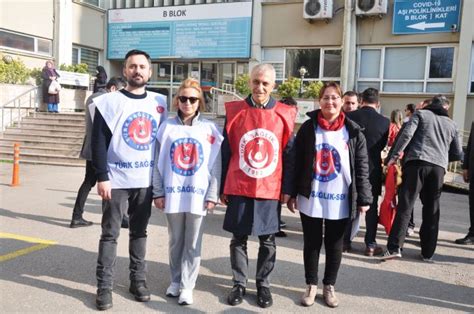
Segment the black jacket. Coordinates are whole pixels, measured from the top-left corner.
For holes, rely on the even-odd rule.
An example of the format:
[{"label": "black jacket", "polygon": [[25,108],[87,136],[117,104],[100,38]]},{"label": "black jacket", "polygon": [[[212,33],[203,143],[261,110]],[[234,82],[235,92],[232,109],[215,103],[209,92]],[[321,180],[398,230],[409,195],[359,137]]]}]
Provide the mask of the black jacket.
[{"label": "black jacket", "polygon": [[[356,216],[357,206],[371,205],[372,201],[371,185],[368,179],[369,173],[366,140],[359,125],[358,125],[346,117],[345,122],[345,126],[349,134],[349,144],[350,170],[352,182],[349,188],[349,203],[352,220]],[[317,114],[320,110],[316,110],[307,114],[311,119],[303,123],[296,136],[294,147],[295,168],[292,187],[293,185],[292,197],[296,197],[299,194],[306,197],[310,197],[315,151],[315,128],[317,125]]]},{"label": "black jacket", "polygon": [[474,129],[474,121],[471,125],[471,128],[468,141],[466,150],[464,156],[464,161],[462,167],[464,169],[468,169],[470,174],[472,175],[474,170],[474,133],[473,135]]},{"label": "black jacket", "polygon": [[377,112],[373,107],[366,106],[347,114],[350,119],[358,124],[363,128],[363,132],[366,139],[369,161],[369,179],[372,186],[372,194],[377,195],[381,195],[382,179],[382,164],[381,153],[387,144],[390,124],[390,120]]}]

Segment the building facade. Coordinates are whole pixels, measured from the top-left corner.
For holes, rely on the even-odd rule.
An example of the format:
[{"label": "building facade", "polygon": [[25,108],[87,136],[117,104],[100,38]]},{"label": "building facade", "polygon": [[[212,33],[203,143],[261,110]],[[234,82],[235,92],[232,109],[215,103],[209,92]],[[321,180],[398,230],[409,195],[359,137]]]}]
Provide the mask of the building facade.
[{"label": "building facade", "polygon": [[[467,129],[474,117],[474,1],[462,0],[273,0],[235,1],[213,0],[52,0],[24,1],[2,0],[1,4],[0,35],[0,53],[20,57],[30,67],[43,66],[46,60],[53,60],[58,64],[87,63],[92,75],[97,65],[103,65],[110,75],[120,75],[124,52],[131,47],[151,52],[153,63],[152,87],[168,95],[173,95],[181,80],[189,76],[198,78],[206,90],[235,82],[236,78],[260,62],[272,63],[277,71],[277,82],[282,82],[293,76],[300,77],[299,68],[304,67],[308,70],[303,79],[306,84],[315,80],[340,82],[344,90],[363,90],[368,87],[375,87],[381,91],[382,111],[386,116],[394,109],[401,109],[408,103],[415,103],[439,93],[445,94],[452,100],[451,115],[461,129]],[[382,6],[382,10],[372,12],[363,6]],[[18,12],[27,18],[18,19]]]}]

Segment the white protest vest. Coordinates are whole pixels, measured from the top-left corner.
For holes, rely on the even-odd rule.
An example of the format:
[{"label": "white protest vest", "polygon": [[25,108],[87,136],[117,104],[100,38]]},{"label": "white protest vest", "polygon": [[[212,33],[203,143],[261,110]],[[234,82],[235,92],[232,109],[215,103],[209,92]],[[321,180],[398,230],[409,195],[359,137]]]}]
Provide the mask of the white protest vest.
[{"label": "white protest vest", "polygon": [[218,155],[223,138],[214,123],[203,119],[197,124],[192,126],[178,125],[176,119],[168,119],[160,128],[157,139],[160,143],[160,152],[157,158],[158,166],[159,171],[163,179],[165,194],[165,213],[178,213],[189,212],[200,215],[206,215],[207,210],[204,210],[204,204],[209,184],[211,170]]},{"label": "white protest vest", "polygon": [[94,102],[112,133],[112,137],[107,154],[107,159],[109,171],[109,177],[112,188],[143,188],[151,186],[151,176],[154,163],[155,141],[160,123],[166,118],[166,97],[160,94],[147,91],[146,97],[141,99],[130,98],[118,91],[95,98]]},{"label": "white protest vest", "polygon": [[346,127],[336,131],[327,131],[318,127],[316,133],[315,147],[316,155],[314,156],[312,188],[309,199],[301,195],[297,198],[299,210],[307,216],[335,220],[342,219],[349,217],[349,204],[348,195],[351,182],[349,149],[348,145],[349,137]]}]

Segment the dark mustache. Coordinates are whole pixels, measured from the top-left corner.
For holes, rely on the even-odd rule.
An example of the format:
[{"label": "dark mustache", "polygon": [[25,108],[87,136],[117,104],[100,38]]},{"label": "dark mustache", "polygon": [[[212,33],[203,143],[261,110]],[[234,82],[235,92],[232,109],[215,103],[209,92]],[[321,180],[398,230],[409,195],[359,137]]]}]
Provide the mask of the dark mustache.
[{"label": "dark mustache", "polygon": [[134,78],[138,77],[143,78],[140,74],[136,74],[132,77]]}]

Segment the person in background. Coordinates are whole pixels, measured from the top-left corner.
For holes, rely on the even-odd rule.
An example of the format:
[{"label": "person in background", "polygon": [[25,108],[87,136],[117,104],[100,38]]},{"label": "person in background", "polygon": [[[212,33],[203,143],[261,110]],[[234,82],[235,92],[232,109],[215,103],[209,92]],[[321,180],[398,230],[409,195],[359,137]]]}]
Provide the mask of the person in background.
[{"label": "person in background", "polygon": [[[87,98],[85,105],[85,118],[86,122],[85,129],[85,134],[82,148],[80,153],[80,157],[86,160],[86,167],[85,178],[78,191],[78,192],[73,210],[72,219],[70,225],[71,228],[85,227],[94,224],[90,221],[88,221],[83,218],[84,206],[90,191],[96,184],[97,178],[95,171],[92,165],[91,143],[92,131],[92,124],[93,122],[89,106],[93,103],[93,99],[106,93],[120,90],[125,87],[126,83],[122,78],[114,77],[106,84],[105,89],[101,89]],[[94,112],[95,108],[91,111]]]},{"label": "person in background", "polygon": [[49,94],[49,87],[52,81],[57,79],[60,76],[56,70],[52,61],[48,60],[43,68],[41,74],[42,80],[42,88],[43,102],[47,104],[47,112],[57,113],[59,112],[58,107],[59,101],[60,103],[60,98],[59,93],[53,94]]},{"label": "person in background", "polygon": [[102,66],[98,66],[96,67],[97,75],[96,73],[96,78],[94,81],[93,92],[95,93],[106,86],[107,82],[107,75],[105,70]]},{"label": "person in background", "polygon": [[359,99],[359,95],[354,91],[346,91],[343,96],[343,105],[342,109],[345,113],[354,111],[358,109],[359,107],[360,100]]},{"label": "person in background", "polygon": [[[285,222],[281,220],[281,208],[282,204],[280,203],[279,202],[278,209],[279,224],[280,230],[274,235],[277,237],[287,237],[287,233],[280,229],[282,229],[286,227],[286,223]],[[282,97],[280,101],[282,103],[286,104],[290,106],[297,106],[297,102],[293,97],[289,96],[287,97]],[[293,142],[293,139],[289,141],[287,151],[290,149]],[[285,155],[284,158],[286,158]]]},{"label": "person in background", "polygon": [[403,123],[409,122],[408,121],[415,111],[415,105],[412,103],[410,103],[405,106],[405,116],[403,120]]},{"label": "person in background", "polygon": [[389,155],[384,162],[389,165],[396,163],[403,151],[403,167],[402,182],[398,191],[398,204],[395,218],[387,242],[387,248],[381,260],[388,260],[402,257],[401,249],[403,248],[409,221],[416,199],[419,194],[422,204],[422,222],[419,233],[421,248],[420,258],[426,262],[432,263],[437,244],[439,228],[440,208],[440,200],[445,172],[449,162],[461,160],[462,152],[458,139],[457,126],[448,116],[449,101],[446,97],[439,95],[433,97],[429,105],[417,111],[406,124],[400,133]]},{"label": "person in background", "polygon": [[123,214],[127,211],[130,217],[129,234],[129,276],[130,282],[129,291],[138,302],[146,302],[150,300],[150,292],[146,283],[147,268],[145,259],[148,222],[151,214],[152,196],[152,184],[151,180],[154,160],[156,134],[160,125],[166,118],[166,97],[157,93],[146,91],[145,87],[152,73],[150,56],[146,52],[134,49],[126,53],[123,69],[123,75],[127,81],[127,86],[118,92],[105,94],[94,99],[95,109],[92,140],[92,163],[97,175],[97,190],[104,202],[96,271],[97,285],[96,306],[100,311],[113,307],[112,298],[113,280],[117,254],[117,245]]},{"label": "person in background", "polygon": [[420,110],[427,106],[431,103],[431,99],[424,99],[417,103],[415,107],[415,111]]},{"label": "person in background", "polygon": [[288,177],[283,175],[284,163],[284,152],[289,141],[292,137],[297,109],[293,106],[289,106],[278,102],[270,96],[275,86],[275,70],[271,64],[259,64],[252,69],[249,82],[251,94],[244,100],[225,103],[226,121],[224,131],[224,141],[222,145],[222,173],[221,202],[227,206],[223,228],[233,234],[230,246],[230,258],[233,277],[233,287],[227,297],[227,302],[234,306],[242,303],[248,279],[248,266],[247,243],[249,235],[259,236],[259,248],[256,271],[257,303],[262,308],[270,307],[273,303],[270,287],[270,275],[274,268],[276,257],[275,233],[279,231],[278,206],[279,201],[286,203],[289,197],[285,191],[286,185],[281,182]]},{"label": "person in background", "polygon": [[455,242],[457,244],[463,244],[465,245],[470,244],[474,244],[474,133],[474,122],[472,122],[468,141],[467,146],[464,157],[464,161],[462,165],[463,171],[463,178],[465,182],[469,183],[469,205],[470,227],[468,233],[464,238],[456,239]]},{"label": "person in background", "polygon": [[347,118],[342,109],[341,89],[336,82],[324,83],[319,95],[320,109],[306,114],[311,118],[302,125],[297,134],[294,145],[295,166],[292,184],[292,193],[288,205],[289,211],[299,210],[303,229],[304,245],[303,251],[305,275],[307,287],[301,301],[302,306],[310,306],[314,304],[317,293],[319,259],[321,247],[324,240],[326,260],[323,282],[323,298],[328,307],[336,307],[340,304],[334,288],[342,258],[343,238],[346,227],[351,218],[356,217],[356,212],[366,213],[372,203],[371,186],[369,180],[369,166],[366,142],[360,126]]},{"label": "person in background", "polygon": [[[424,99],[416,104],[416,106],[413,104],[408,104],[406,105],[405,114],[405,118],[401,128],[400,129],[398,133],[399,134],[401,133],[406,125],[406,122],[408,122],[415,111],[419,110],[429,105],[431,101],[431,99]],[[412,211],[406,234],[406,237],[409,237],[415,234],[415,229],[416,225],[414,221],[414,209],[413,207]],[[389,152],[388,155],[392,155],[393,153],[392,149],[395,143],[398,139],[398,135],[392,144]],[[403,169],[403,159],[400,158],[401,163]],[[401,157],[403,156],[402,154]]]},{"label": "person in background", "polygon": [[[154,203],[157,208],[165,212],[168,225],[169,243],[169,263],[171,275],[171,283],[166,292],[166,296],[179,297],[178,304],[183,305],[189,305],[193,303],[193,291],[198,276],[201,258],[201,253],[204,219],[208,211],[212,212],[219,199],[221,168],[221,161],[220,148],[223,138],[219,131],[214,123],[203,118],[200,113],[205,110],[204,96],[198,81],[190,77],[182,82],[173,100],[173,105],[177,110],[177,116],[164,122],[158,131],[155,156],[157,161],[153,171],[153,193]],[[192,186],[192,189],[178,192],[183,186]]]},{"label": "person in background", "polygon": [[[376,238],[378,223],[378,197],[381,193],[382,189],[382,177],[383,173],[382,168],[382,161],[381,152],[387,146],[390,122],[391,121],[376,111],[380,108],[379,94],[378,90],[373,88],[367,88],[361,95],[361,105],[360,109],[348,113],[347,116],[361,126],[366,139],[367,145],[369,165],[369,178],[372,188],[373,201],[365,216],[366,226],[366,231],[364,241],[366,246],[365,255],[367,256],[382,255],[383,249],[377,245]],[[350,234],[348,229],[345,240],[347,247],[347,234]]]},{"label": "person in background", "polygon": [[388,140],[387,146],[391,147],[393,144],[402,126],[403,122],[403,116],[401,110],[397,109],[396,109],[391,112],[390,118],[390,122]]}]

